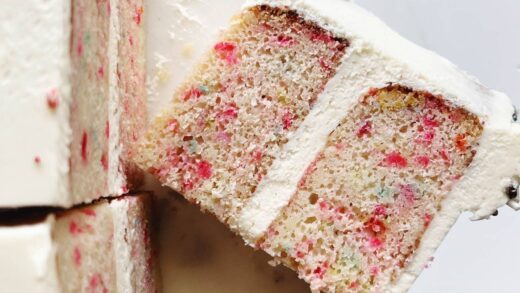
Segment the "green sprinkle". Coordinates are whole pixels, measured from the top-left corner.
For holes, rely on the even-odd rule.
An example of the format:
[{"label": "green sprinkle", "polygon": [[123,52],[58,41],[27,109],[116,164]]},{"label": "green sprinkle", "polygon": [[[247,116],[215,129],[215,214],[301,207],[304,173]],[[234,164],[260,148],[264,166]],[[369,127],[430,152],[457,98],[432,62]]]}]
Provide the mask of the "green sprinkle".
[{"label": "green sprinkle", "polygon": [[207,95],[209,92],[209,88],[205,85],[201,85],[200,87],[199,85],[199,89],[203,94]]},{"label": "green sprinkle", "polygon": [[196,141],[193,138],[190,142],[189,149],[190,153],[196,153],[198,149],[198,145]]},{"label": "green sprinkle", "polygon": [[288,104],[288,100],[285,94],[281,93],[279,93],[279,101],[282,105],[286,105]]}]

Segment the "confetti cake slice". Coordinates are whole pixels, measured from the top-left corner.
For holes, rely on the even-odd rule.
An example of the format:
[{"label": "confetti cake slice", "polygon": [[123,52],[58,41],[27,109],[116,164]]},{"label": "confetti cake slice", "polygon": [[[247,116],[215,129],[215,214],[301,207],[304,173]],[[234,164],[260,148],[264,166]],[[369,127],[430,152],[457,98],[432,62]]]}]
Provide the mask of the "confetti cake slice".
[{"label": "confetti cake slice", "polygon": [[137,163],[160,180],[216,216],[244,238],[246,242],[272,255],[276,261],[296,270],[315,292],[401,292],[406,290],[420,272],[462,211],[471,211],[476,219],[487,217],[505,203],[518,208],[517,190],[520,172],[520,130],[510,99],[503,94],[486,88],[444,59],[403,39],[370,14],[349,1],[273,1],[251,2],[234,19],[193,73],[175,93],[172,101],[152,123],[138,150]]},{"label": "confetti cake slice", "polygon": [[38,209],[21,210],[0,214],[3,223],[0,229],[0,234],[2,249],[0,255],[3,286],[17,292],[156,292],[159,286],[158,271],[155,265],[155,251],[150,235],[151,227],[151,197],[147,194],[120,197],[111,201],[102,200],[93,204],[65,211],[57,211],[50,216]]},{"label": "confetti cake slice", "polygon": [[[141,0],[122,1],[116,0],[93,1],[49,0],[37,0],[21,1],[9,0],[0,14],[0,37],[3,41],[0,50],[0,95],[3,102],[0,108],[0,123],[6,127],[0,127],[0,163],[0,177],[8,179],[0,185],[0,207],[37,206],[47,205],[69,207],[78,203],[91,201],[101,196],[120,195],[134,185],[138,185],[142,175],[129,158],[134,154],[133,143],[140,135],[146,120],[144,73],[143,9]],[[30,185],[25,181],[31,177]]]}]

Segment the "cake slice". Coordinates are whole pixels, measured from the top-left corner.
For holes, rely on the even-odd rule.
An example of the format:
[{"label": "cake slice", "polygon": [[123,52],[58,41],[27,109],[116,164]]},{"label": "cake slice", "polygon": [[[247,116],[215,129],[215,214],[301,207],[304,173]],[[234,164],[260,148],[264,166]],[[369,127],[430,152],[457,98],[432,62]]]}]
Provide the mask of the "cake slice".
[{"label": "cake slice", "polygon": [[[3,287],[18,292],[155,292],[159,286],[155,261],[155,250],[150,237],[151,225],[151,197],[147,194],[125,196],[111,201],[103,200],[90,205],[65,211],[56,211],[50,216],[39,210],[24,210],[27,214],[17,220],[13,213],[20,217],[20,210],[1,215],[4,226],[0,227],[2,271]],[[10,220],[9,226],[5,220]]]},{"label": "cake slice", "polygon": [[[18,1],[9,0],[0,14],[0,37],[3,41],[0,51],[0,95],[4,104],[0,109],[0,123],[6,126],[0,129],[0,161],[2,165],[0,176],[8,179],[0,185],[0,207],[36,206],[58,206],[69,207],[75,204],[91,201],[102,196],[120,195],[139,184],[142,175],[131,161],[134,151],[133,143],[139,136],[145,125],[146,115],[144,85],[143,12],[142,1],[102,1],[40,0]],[[31,183],[27,183],[26,178],[31,178]]]},{"label": "cake slice", "polygon": [[349,1],[328,0],[318,3],[311,1],[256,1],[249,4],[234,19],[193,73],[175,93],[172,101],[153,122],[142,142],[136,159],[139,165],[153,174],[165,185],[170,186],[215,215],[243,237],[247,243],[268,252],[278,261],[292,268],[318,292],[403,292],[410,286],[461,213],[470,210],[476,219],[486,218],[506,203],[518,208],[518,189],[520,169],[520,128],[510,99],[503,94],[486,88],[444,59],[403,39],[370,14]]}]

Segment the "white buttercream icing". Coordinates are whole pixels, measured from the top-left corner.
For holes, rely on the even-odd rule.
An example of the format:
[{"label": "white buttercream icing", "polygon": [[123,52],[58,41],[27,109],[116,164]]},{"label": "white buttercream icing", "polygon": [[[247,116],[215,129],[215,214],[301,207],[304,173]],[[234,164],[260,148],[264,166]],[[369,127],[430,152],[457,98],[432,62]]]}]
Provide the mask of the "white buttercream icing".
[{"label": "white buttercream icing", "polygon": [[0,249],[0,279],[3,289],[19,292],[40,292],[44,293],[57,292],[61,292],[56,264],[56,247],[52,240],[52,231],[54,224],[54,217],[49,217],[46,221],[37,224],[9,227],[11,226],[0,227],[0,243],[2,243],[2,249]]},{"label": "white buttercream icing", "polygon": [[239,11],[245,0],[156,0],[145,2],[146,25],[145,25],[147,37],[146,44],[148,83],[149,117],[155,117],[170,101],[175,90],[183,81],[200,59],[211,47],[216,41],[221,30],[226,27],[231,17]]},{"label": "white buttercream icing", "polygon": [[[11,207],[30,205],[70,205],[68,194],[69,145],[71,137],[69,122],[70,85],[69,78],[70,65],[69,58],[70,16],[71,6],[68,0],[29,0],[25,1],[7,0],[0,11],[0,72],[0,176],[0,206]],[[54,110],[47,104],[47,96],[58,101]]]}]

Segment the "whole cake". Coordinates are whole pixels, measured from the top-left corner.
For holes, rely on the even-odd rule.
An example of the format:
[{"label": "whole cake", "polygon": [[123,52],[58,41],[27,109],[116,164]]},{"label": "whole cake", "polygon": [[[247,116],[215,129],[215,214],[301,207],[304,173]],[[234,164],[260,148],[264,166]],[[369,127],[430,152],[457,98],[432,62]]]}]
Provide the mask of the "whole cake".
[{"label": "whole cake", "polygon": [[150,238],[151,220],[151,197],[147,194],[120,197],[111,201],[102,200],[93,204],[65,211],[57,211],[47,217],[41,210],[25,210],[25,215],[1,214],[0,239],[2,246],[0,254],[3,287],[13,292],[156,292],[160,286],[156,277],[154,247]]},{"label": "whole cake", "polygon": [[[141,0],[123,1],[30,0],[26,1],[8,0],[0,13],[0,38],[2,42],[0,49],[0,95],[2,102],[0,109],[0,123],[6,127],[0,127],[0,161],[2,165],[0,176],[7,179],[0,184],[0,207],[39,206],[61,206],[68,207],[104,196],[124,195],[132,186],[138,185],[142,175],[130,160],[134,152],[133,143],[141,134],[146,121],[144,66],[143,8]],[[26,178],[31,180],[29,185]]]},{"label": "whole cake", "polygon": [[153,122],[140,147],[137,159],[139,165],[153,174],[165,185],[170,186],[215,215],[252,245],[269,253],[278,261],[296,270],[316,291],[353,292],[403,291],[410,286],[462,211],[472,211],[475,219],[488,217],[505,203],[517,207],[520,166],[520,129],[511,101],[503,94],[486,88],[444,59],[403,39],[370,14],[349,1],[327,0],[323,1],[252,1],[234,19],[193,73],[175,93],[172,102]]}]

